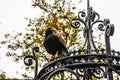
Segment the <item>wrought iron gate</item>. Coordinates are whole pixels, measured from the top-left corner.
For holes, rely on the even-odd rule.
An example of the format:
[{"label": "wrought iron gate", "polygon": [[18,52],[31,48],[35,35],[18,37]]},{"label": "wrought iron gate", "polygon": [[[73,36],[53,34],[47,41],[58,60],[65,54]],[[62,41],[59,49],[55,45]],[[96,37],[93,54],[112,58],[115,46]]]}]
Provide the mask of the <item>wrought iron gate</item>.
[{"label": "wrought iron gate", "polygon": [[[71,20],[71,26],[74,28],[78,28],[82,26],[80,25],[84,25],[84,37],[86,38],[83,48],[82,46],[82,50],[70,52],[69,53],[74,55],[70,56],[67,56],[58,60],[52,61],[52,62],[47,64],[38,72],[38,61],[34,53],[34,49],[37,52],[39,52],[39,48],[38,47],[34,47],[33,50],[33,56],[26,56],[24,59],[24,63],[27,65],[32,65],[32,59],[34,59],[36,63],[35,68],[35,75],[34,79],[37,80],[49,80],[55,76],[56,75],[60,73],[61,74],[66,71],[68,73],[63,74],[61,77],[69,73],[73,76],[74,76],[75,80],[92,80],[93,77],[100,79],[107,78],[107,80],[114,80],[113,73],[120,75],[120,53],[119,51],[111,50],[110,39],[110,35],[111,37],[114,33],[114,25],[110,23],[110,20],[108,19],[100,20],[100,17],[98,13],[94,11],[92,7],[90,5],[89,0],[87,0],[87,13],[83,11],[79,12],[78,14],[78,18],[74,19]],[[95,45],[93,38],[93,31],[92,29],[94,25],[96,25],[97,23],[97,26],[100,31],[104,31],[105,37],[105,49],[98,50]],[[83,55],[80,53],[84,52],[85,54]],[[27,62],[25,61],[28,60]]]}]

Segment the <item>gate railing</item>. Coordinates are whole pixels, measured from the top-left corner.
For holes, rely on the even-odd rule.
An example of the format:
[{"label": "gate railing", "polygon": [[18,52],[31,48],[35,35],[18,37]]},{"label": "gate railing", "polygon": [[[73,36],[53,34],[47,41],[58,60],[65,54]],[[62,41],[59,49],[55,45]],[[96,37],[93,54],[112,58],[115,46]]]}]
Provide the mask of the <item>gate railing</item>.
[{"label": "gate railing", "polygon": [[[84,44],[82,48],[82,50],[70,52],[69,53],[74,55],[70,56],[67,56],[57,60],[51,62],[46,64],[38,73],[38,61],[34,53],[34,51],[39,52],[39,47],[34,47],[33,50],[33,55],[27,56],[24,59],[24,63],[29,66],[30,65],[32,65],[32,59],[35,60],[35,74],[34,79],[37,80],[48,80],[53,79],[57,74],[57,77],[61,75],[61,80],[66,80],[66,79],[62,77],[67,76],[68,73],[70,73],[69,79],[70,77],[72,78],[76,80],[92,80],[94,76],[94,78],[101,79],[114,80],[114,76],[113,76],[115,73],[119,75],[120,75],[120,53],[119,51],[111,50],[110,39],[110,35],[111,37],[114,33],[114,25],[110,23],[109,19],[100,20],[100,17],[98,13],[94,11],[93,10],[90,6],[89,0],[87,0],[87,13],[86,13],[83,11],[79,12],[78,14],[78,18],[74,19],[71,20],[71,26],[74,28],[78,28],[84,25],[84,36],[86,39]],[[97,24],[98,29],[105,32],[105,50],[104,48],[100,50],[97,49],[93,39],[93,31],[92,29],[95,24]],[[70,76],[74,76],[75,77],[72,77]],[[84,53],[84,54],[81,53],[85,52]]]}]

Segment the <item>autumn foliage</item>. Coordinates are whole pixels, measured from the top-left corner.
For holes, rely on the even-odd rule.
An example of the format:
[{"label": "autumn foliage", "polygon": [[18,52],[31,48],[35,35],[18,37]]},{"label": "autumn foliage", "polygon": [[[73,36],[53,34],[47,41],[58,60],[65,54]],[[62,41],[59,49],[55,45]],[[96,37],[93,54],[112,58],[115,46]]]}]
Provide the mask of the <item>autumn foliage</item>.
[{"label": "autumn foliage", "polygon": [[[28,22],[27,28],[25,28],[26,30],[26,32],[16,32],[14,35],[10,34],[5,34],[5,40],[0,42],[2,43],[0,44],[7,44],[7,48],[9,49],[9,52],[6,53],[6,56],[10,56],[14,58],[15,61],[19,61],[19,60],[23,59],[23,57],[28,55],[31,54],[31,49],[35,46],[39,46],[40,50],[40,52],[39,54],[41,55],[47,52],[45,50],[43,44],[43,43],[45,32],[46,29],[50,27],[54,29],[56,32],[61,34],[67,45],[67,48],[72,50],[73,49],[74,51],[74,47],[76,49],[80,49],[80,46],[76,47],[73,46],[75,45],[79,45],[83,43],[80,43],[81,37],[78,36],[80,35],[79,32],[84,28],[77,29],[73,29],[70,24],[70,20],[74,18],[76,18],[74,11],[77,8],[73,5],[72,4],[72,0],[34,0],[32,6],[35,7],[39,7],[41,12],[40,17],[32,19],[26,18],[25,18]],[[20,50],[22,51],[22,54],[19,53],[18,55],[17,51]]]},{"label": "autumn foliage", "polygon": [[[28,22],[28,24],[26,28],[26,32],[17,32],[13,35],[14,34],[5,34],[5,40],[1,41],[1,45],[7,45],[8,53],[7,51],[6,56],[11,57],[15,62],[19,62],[19,60],[23,60],[24,57],[28,55],[32,54],[32,48],[36,46],[38,46],[40,48],[40,52],[35,54],[38,56],[38,59],[41,64],[42,63],[46,62],[47,60],[44,57],[45,57],[49,58],[51,56],[49,55],[48,55],[43,45],[43,41],[45,37],[44,38],[45,32],[45,30],[50,27],[54,29],[56,32],[61,34],[67,45],[67,49],[70,50],[77,50],[81,49],[82,42],[82,38],[78,35],[81,35],[80,31],[84,28],[82,27],[78,29],[73,29],[70,24],[70,20],[74,18],[76,18],[76,16],[75,12],[78,13],[74,10],[76,10],[76,5],[73,0],[34,0],[32,4],[32,6],[36,8],[37,7],[39,8],[41,12],[40,17],[35,18],[33,19],[25,18]],[[31,67],[26,67],[26,70],[30,70],[29,69],[33,70],[34,68],[34,66],[29,66]],[[27,75],[23,74],[23,77],[28,77]],[[78,0],[79,4],[81,1],[82,0]],[[39,65],[40,67],[43,65]],[[45,56],[43,57],[40,57],[41,56]]]}]

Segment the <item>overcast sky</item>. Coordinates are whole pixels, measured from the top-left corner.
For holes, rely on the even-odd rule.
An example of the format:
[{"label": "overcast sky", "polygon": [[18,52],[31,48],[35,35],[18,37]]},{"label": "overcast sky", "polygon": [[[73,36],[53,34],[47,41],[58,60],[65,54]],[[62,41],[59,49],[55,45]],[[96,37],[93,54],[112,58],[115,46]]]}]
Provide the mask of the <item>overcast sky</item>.
[{"label": "overcast sky", "polygon": [[91,5],[93,6],[94,10],[100,14],[101,19],[108,18],[109,18],[111,23],[114,24],[115,28],[115,32],[113,36],[111,38],[111,43],[112,49],[119,50],[120,52],[120,46],[119,48],[120,42],[119,44],[120,38],[120,20],[119,22],[120,16],[120,0],[91,0]]},{"label": "overcast sky", "polygon": [[[12,34],[16,32],[24,32],[27,25],[27,21],[23,18],[27,17],[30,18],[34,18],[40,16],[40,10],[38,8],[34,8],[30,5],[32,5],[32,0],[0,0],[0,31],[1,29],[0,34],[0,40],[3,40],[5,32],[6,33],[10,33]],[[2,49],[0,49],[0,71],[1,69],[6,72],[7,76],[12,78],[13,77],[17,77],[21,78],[20,74],[24,73],[25,72],[24,69],[20,69],[23,68],[24,64],[22,60],[19,64],[17,64],[12,61],[11,62],[11,58],[5,57],[5,51],[6,53],[5,49],[6,51],[5,47],[2,47]],[[18,71],[22,73],[19,73],[17,76],[16,71],[20,70]]]},{"label": "overcast sky", "polygon": [[[26,27],[27,24],[25,19],[23,18],[27,17],[32,18],[40,16],[40,12],[38,8],[35,9],[31,6],[32,0],[0,0],[0,31],[1,29],[0,33],[1,39],[0,39],[1,41],[4,35],[4,33],[10,33],[14,31],[19,32],[24,31]],[[95,11],[99,13],[101,18],[101,19],[108,18],[110,19],[111,23],[113,23],[115,26],[115,33],[113,37],[111,37],[111,42],[112,48],[120,51],[120,46],[119,48],[120,42],[119,43],[120,39],[120,19],[119,21],[120,17],[120,0],[90,0],[91,5]],[[3,61],[4,54],[1,54],[2,53],[4,53],[4,50],[0,50],[0,70],[1,68],[6,71],[7,71],[7,74],[11,73],[12,71],[14,74],[13,70],[10,70],[11,68],[6,67],[6,64],[10,66],[11,67],[12,67],[11,63],[8,62],[8,58],[7,60],[5,57]],[[79,6],[78,4],[79,9],[86,9],[86,1],[88,0],[83,0],[80,4]],[[16,67],[16,70],[20,68],[21,67]],[[17,63],[16,65],[18,65]]]}]

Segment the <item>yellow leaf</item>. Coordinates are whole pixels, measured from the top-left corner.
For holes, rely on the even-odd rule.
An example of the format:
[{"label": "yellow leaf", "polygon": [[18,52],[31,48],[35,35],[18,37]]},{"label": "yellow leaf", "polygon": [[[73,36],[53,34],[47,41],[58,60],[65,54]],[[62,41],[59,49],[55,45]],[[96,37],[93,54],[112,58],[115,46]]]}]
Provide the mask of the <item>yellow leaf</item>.
[{"label": "yellow leaf", "polygon": [[82,51],[81,54],[82,55],[84,55],[86,53]]},{"label": "yellow leaf", "polygon": [[97,63],[99,60],[96,58],[93,60]]},{"label": "yellow leaf", "polygon": [[38,60],[40,59],[40,54],[36,52],[35,51],[35,55]]},{"label": "yellow leaf", "polygon": [[92,80],[98,80],[96,78],[92,76]]}]

